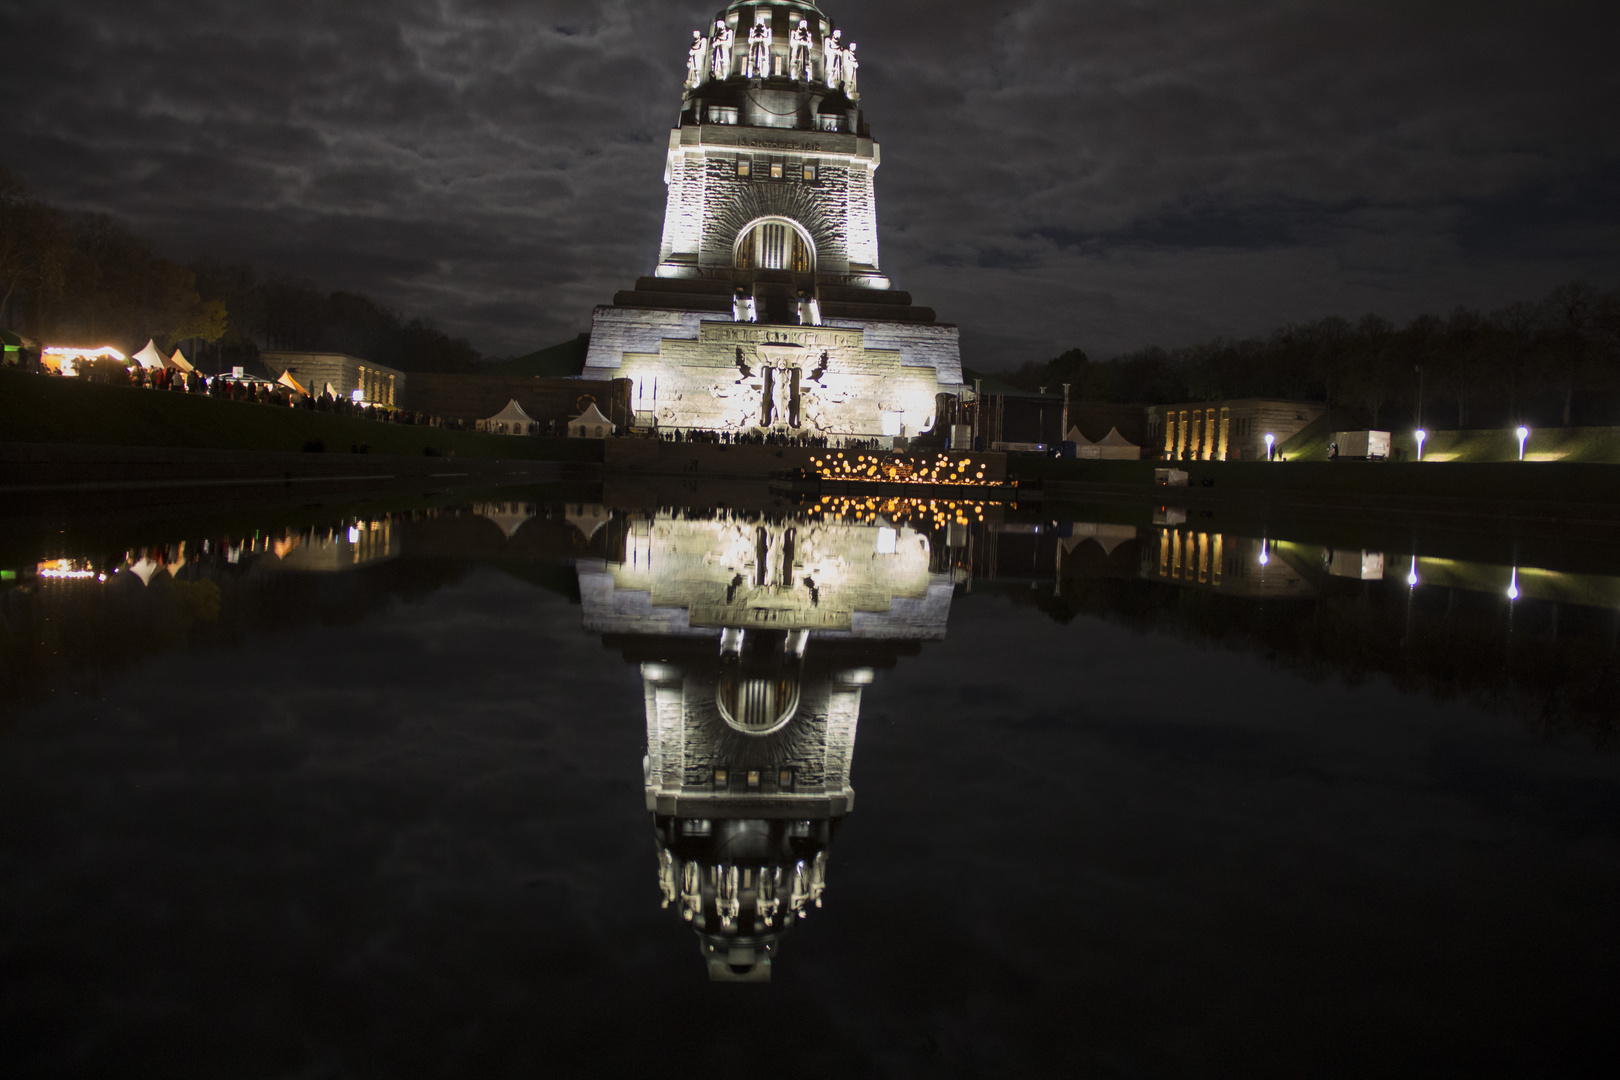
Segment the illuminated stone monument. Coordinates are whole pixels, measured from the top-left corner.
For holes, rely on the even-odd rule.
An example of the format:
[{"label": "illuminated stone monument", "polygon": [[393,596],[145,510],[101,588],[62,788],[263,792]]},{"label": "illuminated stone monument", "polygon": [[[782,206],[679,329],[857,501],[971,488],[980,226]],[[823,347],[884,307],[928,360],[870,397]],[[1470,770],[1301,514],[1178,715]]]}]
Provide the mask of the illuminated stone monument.
[{"label": "illuminated stone monument", "polygon": [[815,4],[804,0],[738,0],[721,13],[706,36],[693,32],[680,126],[671,133],[666,170],[668,199],[657,271],[595,312],[584,379],[631,378],[637,426],[824,437],[831,440],[912,437],[931,432],[963,389],[957,328],[936,323],[931,309],[915,306],[880,273],[874,189],[880,154],[859,107],[855,50]]},{"label": "illuminated stone monument", "polygon": [[785,929],[822,902],[830,838],[854,802],[850,774],[863,686],[918,642],[943,638],[957,574],[951,550],[939,536],[901,526],[807,517],[782,521],[746,520],[723,514],[707,521],[662,514],[629,520],[620,562],[581,561],[578,576],[585,627],[641,665],[647,732],[644,778],[647,809],[655,815],[659,882],[665,906],[676,908],[697,933],[711,978],[721,981],[768,981],[774,952]]}]

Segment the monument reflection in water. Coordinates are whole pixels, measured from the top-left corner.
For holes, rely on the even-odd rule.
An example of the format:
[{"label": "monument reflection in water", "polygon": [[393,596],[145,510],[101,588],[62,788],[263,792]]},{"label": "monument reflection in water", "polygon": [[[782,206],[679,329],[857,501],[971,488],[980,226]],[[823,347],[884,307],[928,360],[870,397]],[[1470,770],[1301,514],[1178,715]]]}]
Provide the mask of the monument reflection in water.
[{"label": "monument reflection in water", "polygon": [[783,932],[823,901],[831,839],[855,800],[850,777],[862,691],[877,670],[944,634],[963,549],[950,547],[951,524],[930,513],[928,528],[865,515],[857,520],[817,514],[792,518],[683,512],[628,517],[622,562],[586,561],[577,567],[585,626],[640,666],[644,686],[648,749],[644,764],[646,805],[655,816],[659,881],[665,907],[674,907],[696,932],[712,980],[766,982]]}]

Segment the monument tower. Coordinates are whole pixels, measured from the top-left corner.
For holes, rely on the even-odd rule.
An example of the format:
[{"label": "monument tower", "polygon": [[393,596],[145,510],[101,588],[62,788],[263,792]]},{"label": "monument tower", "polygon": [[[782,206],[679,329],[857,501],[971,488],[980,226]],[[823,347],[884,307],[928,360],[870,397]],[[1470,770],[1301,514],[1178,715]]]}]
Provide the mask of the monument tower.
[{"label": "monument tower", "polygon": [[882,159],[860,106],[858,49],[811,0],[736,0],[691,39],[680,125],[671,132],[665,174],[669,194],[656,272],[596,311],[584,378],[631,378],[637,427],[825,437],[830,441],[911,438],[933,432],[962,390],[958,332],[892,286],[880,269],[873,176]]}]

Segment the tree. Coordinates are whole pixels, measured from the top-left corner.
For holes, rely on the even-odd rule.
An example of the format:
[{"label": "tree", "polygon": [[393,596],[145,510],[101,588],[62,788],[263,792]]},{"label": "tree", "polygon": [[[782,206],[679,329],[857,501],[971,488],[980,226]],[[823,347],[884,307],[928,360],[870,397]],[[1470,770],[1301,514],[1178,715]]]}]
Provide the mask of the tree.
[{"label": "tree", "polygon": [[225,335],[229,327],[228,311],[224,302],[219,300],[208,300],[199,302],[178,326],[167,335],[172,342],[194,339],[204,343],[213,343]]},{"label": "tree", "polygon": [[1563,426],[1571,426],[1573,402],[1578,382],[1588,375],[1593,361],[1592,346],[1593,319],[1598,298],[1594,290],[1584,282],[1574,281],[1556,288],[1543,303],[1554,338],[1554,353],[1558,382],[1563,394]]}]

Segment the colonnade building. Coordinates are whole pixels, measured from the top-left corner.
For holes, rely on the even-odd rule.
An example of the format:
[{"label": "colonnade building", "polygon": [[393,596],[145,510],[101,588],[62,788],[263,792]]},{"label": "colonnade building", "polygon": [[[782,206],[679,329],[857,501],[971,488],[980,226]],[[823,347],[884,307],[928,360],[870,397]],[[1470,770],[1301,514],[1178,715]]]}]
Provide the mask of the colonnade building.
[{"label": "colonnade building", "polygon": [[958,331],[891,285],[880,269],[874,178],[882,157],[862,111],[857,48],[811,0],[736,0],[692,36],[679,126],[670,132],[664,179],[669,189],[658,263],[654,272],[595,311],[584,379],[631,379],[636,426],[824,438],[834,441],[918,436],[949,420],[963,390]]}]

